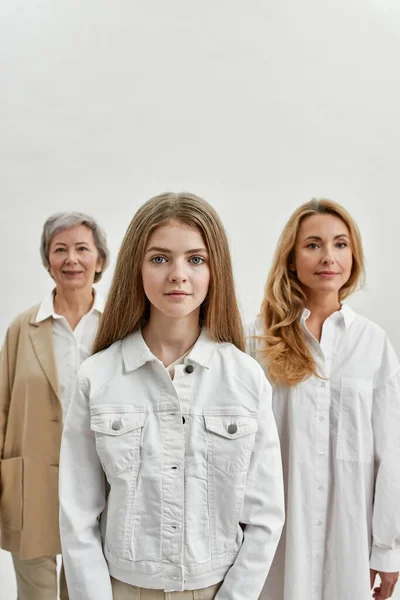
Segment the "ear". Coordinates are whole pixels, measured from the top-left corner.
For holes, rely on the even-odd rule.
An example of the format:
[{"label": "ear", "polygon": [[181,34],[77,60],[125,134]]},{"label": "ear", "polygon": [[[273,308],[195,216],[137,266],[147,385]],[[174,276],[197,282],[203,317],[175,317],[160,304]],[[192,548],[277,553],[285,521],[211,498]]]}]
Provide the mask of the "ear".
[{"label": "ear", "polygon": [[95,271],[96,273],[100,273],[102,272],[103,264],[104,260],[99,257],[97,261]]}]

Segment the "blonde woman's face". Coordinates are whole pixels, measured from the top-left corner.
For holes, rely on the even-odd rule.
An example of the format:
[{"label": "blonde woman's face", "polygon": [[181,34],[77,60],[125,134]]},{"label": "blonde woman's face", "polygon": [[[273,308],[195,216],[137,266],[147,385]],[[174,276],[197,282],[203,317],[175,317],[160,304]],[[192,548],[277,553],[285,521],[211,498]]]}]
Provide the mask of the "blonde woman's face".
[{"label": "blonde woman's face", "polygon": [[295,269],[299,280],[308,298],[314,294],[331,294],[337,297],[342,286],[349,280],[353,261],[350,234],[348,227],[339,217],[328,214],[313,215],[303,220],[298,233],[295,248],[295,263],[291,267]]},{"label": "blonde woman's face", "polygon": [[151,310],[160,312],[169,317],[178,318],[187,316],[195,311],[199,312],[201,306],[207,295],[210,279],[210,270],[207,252],[203,238],[198,230],[177,221],[173,221],[166,225],[158,228],[151,234],[148,240],[142,266],[142,277],[145,294],[151,305]]}]

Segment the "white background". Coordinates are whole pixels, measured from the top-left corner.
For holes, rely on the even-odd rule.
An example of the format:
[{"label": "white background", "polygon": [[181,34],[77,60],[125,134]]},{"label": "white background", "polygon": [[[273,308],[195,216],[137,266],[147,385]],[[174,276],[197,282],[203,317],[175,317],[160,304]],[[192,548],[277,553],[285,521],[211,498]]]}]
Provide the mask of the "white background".
[{"label": "white background", "polygon": [[[227,228],[232,246],[238,291],[245,319],[256,316],[275,243],[282,227],[294,208],[314,196],[326,196],[343,204],[356,218],[364,238],[368,276],[366,290],[355,295],[349,304],[384,327],[400,354],[399,289],[399,216],[400,6],[397,0],[220,0],[197,2],[186,0],[84,0],[2,0],[0,7],[0,120],[0,193],[1,203],[0,238],[1,261],[0,338],[15,314],[40,301],[52,284],[41,264],[38,251],[41,226],[50,213],[60,210],[78,210],[90,213],[105,227],[114,260],[125,228],[139,205],[151,196],[166,190],[189,190],[207,199],[217,208]],[[0,598],[15,600],[15,585],[9,556],[0,550]],[[98,288],[107,292],[112,267]]]}]

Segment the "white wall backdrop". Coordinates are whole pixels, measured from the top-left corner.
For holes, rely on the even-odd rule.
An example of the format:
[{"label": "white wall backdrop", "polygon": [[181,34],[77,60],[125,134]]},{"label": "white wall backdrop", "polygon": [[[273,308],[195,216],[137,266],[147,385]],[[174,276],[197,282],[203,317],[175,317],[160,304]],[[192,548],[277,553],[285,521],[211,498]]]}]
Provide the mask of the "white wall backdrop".
[{"label": "white wall backdrop", "polygon": [[[151,196],[166,190],[190,190],[209,200],[218,210],[230,235],[240,302],[246,319],[254,318],[261,302],[263,286],[278,235],[289,214],[298,205],[314,196],[327,196],[345,205],[355,216],[362,230],[367,260],[367,287],[351,299],[351,305],[387,329],[400,354],[399,275],[400,4],[395,0],[257,0],[171,1],[93,0],[2,0],[0,7],[0,189],[1,207],[0,232],[1,263],[0,330],[1,339],[13,315],[42,299],[52,282],[41,265],[38,251],[41,226],[49,214],[59,210],[78,210],[90,213],[105,227],[114,259],[127,224],[140,204]],[[9,555],[0,550],[0,597],[9,600],[16,598],[14,578]],[[106,294],[112,272],[111,268],[99,287]]]}]

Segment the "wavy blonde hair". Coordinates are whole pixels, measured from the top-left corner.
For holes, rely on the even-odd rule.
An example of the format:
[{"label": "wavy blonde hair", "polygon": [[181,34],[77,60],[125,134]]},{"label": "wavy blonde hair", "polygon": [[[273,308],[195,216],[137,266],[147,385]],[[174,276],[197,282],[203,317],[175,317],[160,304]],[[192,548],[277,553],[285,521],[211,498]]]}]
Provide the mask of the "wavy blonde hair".
[{"label": "wavy blonde hair", "polygon": [[305,306],[306,297],[296,274],[290,267],[295,261],[295,246],[300,226],[305,219],[313,215],[324,214],[332,215],[342,220],[349,229],[353,259],[350,277],[339,291],[339,301],[346,299],[364,280],[364,259],[360,232],[353,218],[341,205],[327,199],[314,199],[298,207],[291,216],[285,226],[279,240],[267,281],[260,315],[263,327],[264,335],[258,336],[262,343],[261,358],[267,365],[269,377],[272,383],[294,386],[313,375],[318,376],[316,364],[305,338],[300,323],[300,317]]},{"label": "wavy blonde hair", "polygon": [[172,221],[178,221],[198,230],[202,236],[209,255],[210,275],[209,289],[200,311],[200,324],[205,325],[211,338],[218,342],[230,342],[244,351],[244,333],[236,297],[228,240],[222,223],[215,210],[204,200],[190,193],[164,193],[149,200],[137,211],[128,228],[121,246],[109,295],[94,344],[93,353],[97,353],[118,340],[122,339],[146,323],[150,314],[150,305],[144,291],[141,272],[143,260],[149,236],[157,228],[165,225]]}]

